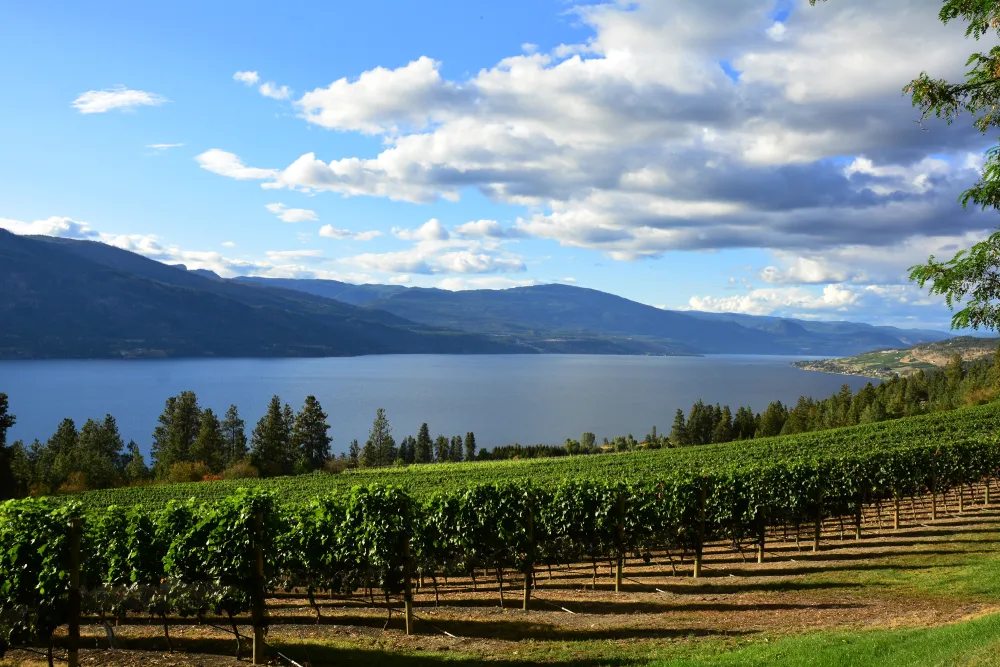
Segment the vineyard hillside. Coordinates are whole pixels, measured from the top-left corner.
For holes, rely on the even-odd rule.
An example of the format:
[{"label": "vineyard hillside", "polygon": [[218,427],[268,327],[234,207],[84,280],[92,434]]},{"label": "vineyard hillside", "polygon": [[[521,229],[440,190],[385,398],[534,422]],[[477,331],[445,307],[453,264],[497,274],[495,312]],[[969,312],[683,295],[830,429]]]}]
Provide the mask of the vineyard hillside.
[{"label": "vineyard hillside", "polygon": [[567,479],[618,480],[652,479],[683,470],[708,473],[720,472],[738,464],[823,459],[906,444],[915,445],[938,443],[952,445],[992,439],[1000,432],[1000,402],[986,405],[865,425],[796,435],[681,448],[545,459],[423,465],[349,471],[335,475],[318,473],[303,476],[155,485],[103,490],[61,497],[82,502],[88,509],[115,505],[129,506],[140,503],[149,508],[161,507],[171,500],[185,500],[192,497],[207,500],[224,497],[243,487],[277,491],[284,501],[306,501],[332,491],[376,483],[396,486],[418,498],[436,491],[454,491],[485,482],[530,482],[541,488],[550,488]]}]

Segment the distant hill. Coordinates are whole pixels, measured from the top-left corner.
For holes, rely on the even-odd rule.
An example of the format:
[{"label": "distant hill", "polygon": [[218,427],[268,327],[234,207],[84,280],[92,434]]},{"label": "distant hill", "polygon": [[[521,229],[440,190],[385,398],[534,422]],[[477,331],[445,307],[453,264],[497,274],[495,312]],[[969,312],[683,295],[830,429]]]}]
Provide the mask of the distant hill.
[{"label": "distant hill", "polygon": [[555,284],[496,290],[473,290],[454,292],[447,290],[380,285],[353,285],[336,281],[252,278],[237,278],[237,282],[298,290],[388,312],[426,325],[508,337],[543,350],[555,340],[600,341],[608,348],[626,347],[635,353],[714,353],[848,355],[879,349],[904,347],[912,343],[948,339],[950,335],[944,332],[900,329],[845,322],[814,322],[784,318],[664,310],[591,289]]},{"label": "distant hill", "polygon": [[299,292],[258,285],[248,285],[167,265],[101,243],[43,237],[20,237],[0,229],[0,358],[205,357],[333,356],[390,353],[496,353],[524,351],[502,340],[415,324],[387,312],[355,306]]},{"label": "distant hill", "polygon": [[792,365],[807,370],[840,374],[882,378],[910,375],[920,370],[930,370],[943,367],[948,363],[954,354],[959,354],[965,362],[981,359],[995,353],[1000,342],[999,338],[982,338],[963,336],[937,342],[923,343],[900,349],[893,349],[876,351],[845,358],[797,362]]}]

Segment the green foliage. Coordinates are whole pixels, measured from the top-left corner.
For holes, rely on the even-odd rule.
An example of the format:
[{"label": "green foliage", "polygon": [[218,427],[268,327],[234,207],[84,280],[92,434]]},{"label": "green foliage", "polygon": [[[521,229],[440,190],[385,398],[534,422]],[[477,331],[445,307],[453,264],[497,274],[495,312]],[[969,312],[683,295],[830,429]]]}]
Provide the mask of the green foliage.
[{"label": "green foliage", "polygon": [[163,412],[158,419],[159,424],[154,430],[151,456],[155,473],[159,477],[164,477],[172,465],[177,462],[190,460],[190,450],[200,431],[201,411],[194,392],[186,391],[175,397],[168,398]]},{"label": "green foliage", "polygon": [[328,434],[330,426],[326,421],[327,416],[315,396],[309,395],[305,400],[303,408],[295,418],[291,443],[297,454],[298,460],[303,471],[311,471],[320,469],[330,457],[330,446],[332,439]]},{"label": "green foliage", "polygon": [[395,461],[398,454],[395,441],[391,434],[391,429],[383,408],[379,408],[367,441],[360,455],[360,467],[384,467],[392,465]]},{"label": "green foliage", "polygon": [[252,434],[250,455],[252,464],[265,476],[287,475],[291,473],[294,462],[291,456],[290,432],[292,427],[286,420],[286,415],[279,396],[275,395],[271,399],[266,413],[259,421]]},{"label": "green foliage", "polygon": [[192,444],[189,453],[190,458],[194,461],[203,463],[213,472],[220,472],[223,468],[226,459],[224,437],[219,420],[211,409],[205,409],[201,415],[201,421],[198,435]]}]

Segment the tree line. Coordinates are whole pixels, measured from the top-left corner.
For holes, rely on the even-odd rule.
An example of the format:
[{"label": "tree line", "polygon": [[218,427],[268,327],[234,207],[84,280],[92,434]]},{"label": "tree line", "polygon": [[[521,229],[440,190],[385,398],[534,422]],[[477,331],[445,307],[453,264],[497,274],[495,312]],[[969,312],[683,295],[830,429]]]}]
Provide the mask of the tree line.
[{"label": "tree line", "polygon": [[793,407],[774,400],[759,414],[744,406],[734,411],[729,407],[696,402],[686,414],[678,409],[668,436],[653,429],[640,441],[631,434],[598,441],[590,431],[561,445],[507,445],[479,451],[473,431],[463,435],[432,437],[427,423],[422,424],[416,436],[406,436],[397,444],[384,409],[378,409],[367,442],[351,441],[348,451],[333,457],[327,416],[315,396],[308,396],[298,412],[275,395],[250,436],[235,404],[220,418],[209,408],[200,408],[195,393],[187,391],[168,399],[152,435],[151,463],[148,467],[136,442],[124,443],[111,414],[100,421],[89,419],[79,430],[71,419],[63,420],[48,441],[6,443],[6,433],[16,423],[5,394],[0,393],[0,498],[77,491],[159,481],[175,482],[309,473],[320,470],[333,473],[347,469],[450,462],[539,458],[698,445],[794,434],[888,420],[985,403],[1000,397],[1000,347],[991,359],[964,363],[958,354],[942,369],[894,378],[874,386],[871,382],[854,393],[846,383],[839,392],[821,401],[802,395]]}]

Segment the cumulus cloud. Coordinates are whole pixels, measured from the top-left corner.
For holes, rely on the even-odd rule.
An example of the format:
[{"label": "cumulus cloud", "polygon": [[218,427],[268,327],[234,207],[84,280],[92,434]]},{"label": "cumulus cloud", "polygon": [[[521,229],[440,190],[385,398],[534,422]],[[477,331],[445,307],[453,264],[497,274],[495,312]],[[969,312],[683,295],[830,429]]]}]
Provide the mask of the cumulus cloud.
[{"label": "cumulus cloud", "polygon": [[359,241],[369,241],[381,236],[383,232],[376,230],[371,230],[359,232],[355,232],[345,229],[339,229],[327,224],[320,228],[319,235],[323,237],[337,239],[345,239]]},{"label": "cumulus cloud", "polygon": [[410,229],[394,227],[391,232],[397,237],[404,240],[421,241],[440,241],[447,240],[450,236],[449,232],[446,230],[439,220],[432,218],[417,229]]},{"label": "cumulus cloud", "polygon": [[322,250],[287,250],[283,251],[265,251],[267,257],[273,260],[292,261],[312,261],[324,258]]},{"label": "cumulus cloud", "polygon": [[157,143],[153,144],[146,145],[146,148],[151,149],[154,153],[158,153],[174,148],[182,147],[186,144],[182,143]]},{"label": "cumulus cloud", "polygon": [[276,170],[263,169],[248,167],[234,154],[217,149],[211,149],[195,157],[201,168],[217,174],[240,180],[253,180],[270,178],[277,174]]},{"label": "cumulus cloud", "polygon": [[234,80],[249,86],[254,85],[261,79],[256,71],[237,71],[233,76]]},{"label": "cumulus cloud", "polygon": [[537,284],[535,280],[528,279],[520,280],[497,276],[491,277],[472,278],[456,277],[444,278],[438,282],[437,286],[442,289],[457,291],[480,289],[503,289],[527,286]]},{"label": "cumulus cloud", "polygon": [[312,221],[318,221],[318,217],[315,211],[299,208],[290,208],[279,202],[277,203],[270,203],[265,205],[266,210],[277,216],[282,222],[292,223]]},{"label": "cumulus cloud", "polygon": [[103,113],[117,109],[124,111],[129,111],[141,106],[158,106],[168,101],[164,96],[145,91],[129,89],[123,86],[118,86],[102,90],[93,90],[82,93],[73,101],[72,106],[83,114]]},{"label": "cumulus cloud", "polygon": [[50,217],[50,218],[26,222],[10,219],[0,218],[0,227],[18,235],[39,235],[78,239],[95,239],[100,238],[100,234],[87,223],[78,221],[65,217]]},{"label": "cumulus cloud", "polygon": [[[412,250],[353,258],[359,265],[389,267],[410,274],[463,269],[510,270],[517,262],[488,244],[528,236],[599,251],[621,262],[659,256],[668,251],[764,247],[776,258],[759,276],[771,285],[896,284],[910,261],[939,240],[977,238],[995,225],[990,215],[957,208],[957,195],[975,180],[986,140],[968,125],[928,122],[924,133],[913,122],[917,113],[899,91],[918,72],[960,80],[969,46],[958,23],[942,28],[931,0],[900,5],[896,0],[840,0],[812,8],[798,2],[780,22],[773,21],[773,0],[721,0],[711,3],[642,0],[584,6],[573,10],[590,33],[586,39],[545,52],[528,46],[466,77],[447,79],[439,62],[416,53],[407,65],[375,68],[312,90],[293,101],[305,123],[338,131],[377,135],[385,145],[377,155],[293,154],[275,168],[247,167],[232,153],[217,155],[215,173],[259,180],[264,188],[372,196],[412,202],[456,200],[472,188],[498,203],[528,208],[513,227],[485,219],[458,226],[451,237],[433,237],[434,230],[393,230],[397,237],[417,244]],[[482,243],[484,247],[445,247],[458,241]],[[980,46],[988,49],[997,39],[988,36]]]},{"label": "cumulus cloud", "polygon": [[292,92],[286,85],[278,86],[272,82],[266,82],[259,87],[259,91],[263,96],[278,100],[285,100],[291,98]]}]

